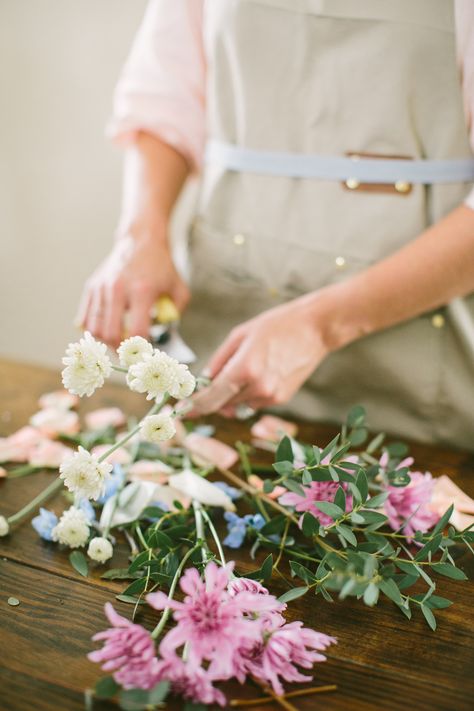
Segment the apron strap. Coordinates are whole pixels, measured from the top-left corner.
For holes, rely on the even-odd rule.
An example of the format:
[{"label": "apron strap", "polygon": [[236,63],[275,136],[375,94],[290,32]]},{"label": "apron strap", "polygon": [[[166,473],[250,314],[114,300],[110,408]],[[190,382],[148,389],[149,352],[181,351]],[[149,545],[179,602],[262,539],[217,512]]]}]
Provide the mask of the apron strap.
[{"label": "apron strap", "polygon": [[216,140],[210,140],[207,144],[205,154],[205,162],[220,167],[225,170],[283,177],[344,181],[353,180],[362,183],[384,184],[402,182],[417,184],[454,183],[474,182],[474,158],[445,160],[437,160],[373,159],[361,157],[346,157],[311,154],[255,150]]}]

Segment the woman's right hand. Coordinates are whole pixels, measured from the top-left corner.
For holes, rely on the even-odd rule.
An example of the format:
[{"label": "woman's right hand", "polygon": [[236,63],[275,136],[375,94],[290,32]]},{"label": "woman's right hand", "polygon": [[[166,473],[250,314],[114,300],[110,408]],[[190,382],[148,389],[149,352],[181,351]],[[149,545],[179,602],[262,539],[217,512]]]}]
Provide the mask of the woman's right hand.
[{"label": "woman's right hand", "polygon": [[125,337],[124,316],[128,311],[127,328],[127,336],[138,335],[148,337],[150,325],[150,310],[160,295],[168,295],[175,303],[179,311],[183,311],[189,300],[190,294],[187,286],[178,273],[172,259],[167,241],[162,234],[153,234],[148,231],[145,236],[129,232],[117,238],[112,250],[87,281],[85,285],[76,321],[79,326],[89,331],[96,337],[115,347]]}]

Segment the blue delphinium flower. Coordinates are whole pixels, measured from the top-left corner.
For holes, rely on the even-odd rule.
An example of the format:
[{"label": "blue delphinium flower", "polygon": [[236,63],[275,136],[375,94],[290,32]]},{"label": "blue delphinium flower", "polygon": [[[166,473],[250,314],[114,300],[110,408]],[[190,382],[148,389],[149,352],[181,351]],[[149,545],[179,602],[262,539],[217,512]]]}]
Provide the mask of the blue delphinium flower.
[{"label": "blue delphinium flower", "polygon": [[89,500],[83,497],[77,504],[76,502],[76,507],[82,511],[85,515],[88,523],[90,524],[95,521],[95,511],[93,506]]},{"label": "blue delphinium flower", "polygon": [[49,541],[52,541],[52,531],[58,522],[58,518],[54,512],[41,508],[40,509],[40,514],[32,519],[32,526],[42,539]]},{"label": "blue delphinium flower", "polygon": [[224,517],[227,522],[228,534],[222,543],[231,548],[238,548],[243,544],[248,527],[259,531],[265,523],[264,517],[259,514],[251,515],[245,515],[244,517],[240,517],[236,514],[231,512],[225,512]]},{"label": "blue delphinium flower", "polygon": [[212,482],[212,483],[224,492],[232,501],[240,498],[244,493],[240,490],[227,484],[226,482],[222,481]]},{"label": "blue delphinium flower", "polygon": [[100,505],[105,504],[107,500],[117,493],[117,492],[122,486],[125,480],[125,473],[122,466],[118,463],[113,466],[112,473],[106,482],[105,489],[103,495],[97,500]]}]

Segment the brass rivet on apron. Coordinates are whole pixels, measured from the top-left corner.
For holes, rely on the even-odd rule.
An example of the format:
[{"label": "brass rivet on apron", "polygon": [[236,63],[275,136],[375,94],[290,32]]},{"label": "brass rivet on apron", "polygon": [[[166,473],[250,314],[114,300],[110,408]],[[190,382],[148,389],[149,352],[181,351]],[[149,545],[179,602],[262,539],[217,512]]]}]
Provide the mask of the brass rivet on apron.
[{"label": "brass rivet on apron", "polygon": [[341,269],[345,267],[346,265],[346,261],[344,257],[343,256],[339,256],[335,258],[335,264],[338,269]]},{"label": "brass rivet on apron", "polygon": [[345,182],[347,188],[354,190],[358,188],[360,184],[360,183],[357,179],[353,178],[348,178]]},{"label": "brass rivet on apron", "polygon": [[411,184],[405,181],[400,180],[396,182],[394,186],[396,191],[403,194],[409,192],[411,188]]},{"label": "brass rivet on apron", "polygon": [[433,326],[434,327],[439,329],[445,326],[445,318],[442,314],[438,313],[432,316],[431,322]]},{"label": "brass rivet on apron", "polygon": [[233,235],[233,241],[236,246],[241,246],[245,243],[245,239],[246,239],[244,235],[240,233]]}]

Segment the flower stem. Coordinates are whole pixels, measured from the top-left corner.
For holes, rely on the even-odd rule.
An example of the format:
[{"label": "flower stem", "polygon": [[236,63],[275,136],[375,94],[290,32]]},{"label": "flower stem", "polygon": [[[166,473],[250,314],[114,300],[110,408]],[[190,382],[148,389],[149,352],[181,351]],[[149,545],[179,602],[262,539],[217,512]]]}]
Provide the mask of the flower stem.
[{"label": "flower stem", "polygon": [[[337,690],[337,685],[325,685],[318,687],[313,687],[306,689],[301,689],[286,693],[284,697],[285,699],[321,693],[329,692]],[[274,703],[274,698],[270,696],[263,697],[252,699],[231,699],[228,705],[234,708],[241,707],[248,707]]]},{"label": "flower stem", "polygon": [[207,523],[212,535],[217,547],[220,559],[223,566],[226,566],[226,561],[225,556],[220,539],[215,528],[213,523],[206,510],[202,509],[202,514]]},{"label": "flower stem", "polygon": [[128,369],[126,368],[114,365],[112,365],[112,369],[118,372],[125,373],[125,374],[128,373]]},{"label": "flower stem", "polygon": [[13,468],[9,471],[7,475],[8,479],[20,478],[21,477],[26,476],[35,472],[41,469],[31,464],[26,464],[21,466]]},{"label": "flower stem", "polygon": [[57,478],[52,482],[30,502],[21,509],[15,514],[7,518],[9,525],[12,525],[19,522],[43,503],[60,489],[63,485],[63,480]]},{"label": "flower stem", "polygon": [[[197,544],[187,552],[181,561],[177,569],[172,581],[168,595],[168,599],[172,601],[180,576],[187,561],[191,556],[200,546]],[[169,617],[171,611],[171,607],[166,607],[159,622],[151,634],[152,639],[157,639],[161,633]]]},{"label": "flower stem", "polygon": [[[193,504],[194,514],[196,526],[196,536],[198,540],[205,542],[205,534],[203,522],[203,511],[201,505],[197,500],[193,500]],[[202,553],[202,562],[205,563],[207,559],[207,545],[202,543],[200,545]]]},{"label": "flower stem", "polygon": [[[142,420],[132,429],[126,435],[107,450],[103,455],[99,457],[99,463],[105,461],[111,454],[122,446],[132,438],[140,429],[141,424]],[[168,395],[165,395],[160,403],[155,403],[143,419],[151,415],[158,413],[161,409],[166,403],[168,399]]]}]

